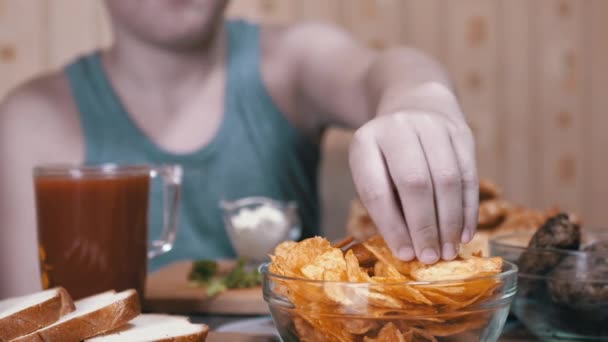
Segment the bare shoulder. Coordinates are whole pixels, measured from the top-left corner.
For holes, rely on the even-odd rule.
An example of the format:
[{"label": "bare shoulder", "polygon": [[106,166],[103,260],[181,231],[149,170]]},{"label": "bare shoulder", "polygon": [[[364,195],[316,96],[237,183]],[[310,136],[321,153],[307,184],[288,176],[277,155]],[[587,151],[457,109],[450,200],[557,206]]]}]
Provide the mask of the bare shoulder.
[{"label": "bare shoulder", "polygon": [[30,81],[15,89],[0,102],[0,158],[3,166],[0,170],[0,232],[0,273],[8,276],[0,281],[0,295],[14,295],[37,290],[39,286],[35,281],[37,277],[35,202],[31,176],[32,168],[39,164],[54,163],[80,163],[84,154],[80,134],[78,115],[71,101],[70,90],[66,80],[59,74],[49,74]]},{"label": "bare shoulder", "polygon": [[11,91],[1,103],[2,113],[2,120],[12,119],[42,119],[54,117],[55,120],[60,119],[56,116],[67,116],[75,111],[67,80],[64,75],[58,72],[43,75],[33,79],[19,86]]},{"label": "bare shoulder", "polygon": [[22,151],[41,149],[40,153],[49,154],[54,154],[61,159],[74,159],[68,157],[81,153],[83,141],[78,112],[74,102],[68,82],[64,75],[58,71],[35,78],[16,88],[8,94],[0,104],[0,144],[7,146],[18,144]]},{"label": "bare shoulder", "polygon": [[343,65],[358,59],[367,60],[374,56],[374,52],[353,37],[349,32],[334,24],[316,21],[306,21],[297,23],[279,26],[275,25],[262,26],[262,31],[261,45],[263,61],[269,61],[280,68],[287,67],[295,73],[302,72],[311,67],[329,67],[333,68],[336,61]]},{"label": "bare shoulder", "polygon": [[348,47],[365,48],[344,29],[334,24],[318,21],[304,21],[296,23],[281,25],[266,25],[261,27],[262,37],[261,43],[263,55],[292,60],[302,57],[306,57],[309,53],[313,53],[327,49],[335,51],[344,47]]},{"label": "bare shoulder", "polygon": [[[295,23],[280,25],[266,25],[262,26],[262,33],[263,43],[271,44],[275,47],[295,46],[300,47],[313,47],[321,43],[328,41],[335,43],[339,42],[348,43],[355,43],[356,41],[346,30],[335,24],[319,21],[314,21],[303,21]],[[303,46],[302,43],[308,43]]]}]

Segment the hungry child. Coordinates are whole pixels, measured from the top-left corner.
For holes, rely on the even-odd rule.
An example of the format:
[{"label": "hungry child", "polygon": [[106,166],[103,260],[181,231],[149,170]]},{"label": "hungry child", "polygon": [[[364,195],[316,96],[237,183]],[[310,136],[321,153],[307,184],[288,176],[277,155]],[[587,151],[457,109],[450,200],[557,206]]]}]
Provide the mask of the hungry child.
[{"label": "hungry child", "polygon": [[312,21],[280,27],[224,19],[224,12],[229,0],[107,0],[115,41],[109,48],[77,58],[60,70],[35,78],[14,90],[0,105],[0,232],[0,297],[35,291],[39,288],[34,197],[30,170],[36,165],[48,163],[124,163],[179,164],[184,168],[183,203],[178,236],[173,251],[153,261],[152,270],[177,259],[232,257],[233,252],[223,226],[218,201],[255,195],[297,201],[306,238],[319,233],[318,167],[320,158],[319,143],[327,126],[342,126],[356,130],[350,150],[350,165],[357,191],[393,252],[404,261],[417,258],[426,264],[456,258],[458,244],[472,240],[477,220],[478,190],[473,138],[446,74],[434,60],[414,49],[399,46],[381,51],[371,50],[337,27]]}]

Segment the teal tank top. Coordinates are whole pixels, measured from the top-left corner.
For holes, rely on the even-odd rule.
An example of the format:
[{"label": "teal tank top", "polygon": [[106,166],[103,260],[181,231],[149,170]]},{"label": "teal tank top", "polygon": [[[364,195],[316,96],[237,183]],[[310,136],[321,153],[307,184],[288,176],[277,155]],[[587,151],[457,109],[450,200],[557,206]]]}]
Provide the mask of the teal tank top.
[{"label": "teal tank top", "polygon": [[[218,131],[210,143],[195,152],[187,154],[174,154],[162,149],[147,137],[133,122],[120,101],[103,69],[98,52],[81,57],[66,67],[65,71],[79,111],[86,144],[85,164],[118,163],[179,164],[184,168],[182,199],[178,232],[173,250],[150,261],[149,270],[155,270],[164,265],[181,259],[219,258],[235,257],[224,224],[219,203],[222,199],[231,200],[249,196],[264,196],[284,201],[293,200],[298,203],[303,226],[303,237],[315,236],[319,231],[318,168],[320,151],[318,144],[311,142],[292,126],[274,103],[263,84],[260,71],[260,38],[258,26],[244,21],[230,21],[226,23],[228,35],[227,88],[223,118]],[[154,183],[151,196],[149,240],[159,236],[162,226],[162,189]]]}]

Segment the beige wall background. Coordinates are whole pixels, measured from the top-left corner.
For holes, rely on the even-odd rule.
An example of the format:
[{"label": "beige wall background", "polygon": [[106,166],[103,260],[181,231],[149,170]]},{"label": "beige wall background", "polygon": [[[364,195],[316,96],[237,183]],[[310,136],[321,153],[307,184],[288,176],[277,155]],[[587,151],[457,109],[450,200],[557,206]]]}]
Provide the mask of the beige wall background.
[{"label": "beige wall background", "polygon": [[[229,11],[230,15],[268,23],[285,23],[309,19],[327,20],[343,27],[374,48],[381,49],[394,44],[404,44],[418,47],[437,57],[450,71],[477,139],[479,168],[482,175],[496,181],[504,190],[505,196],[522,204],[541,208],[557,205],[580,212],[587,223],[594,225],[606,225],[608,198],[608,38],[608,0],[248,0],[233,0]],[[59,67],[77,54],[110,44],[111,36],[101,3],[97,0],[0,0],[0,98],[12,87],[33,75]],[[346,152],[350,136],[348,132],[331,131],[324,143],[325,159],[322,171],[323,199],[325,214],[324,226],[332,237],[340,234],[349,203],[354,193],[348,172]]]}]

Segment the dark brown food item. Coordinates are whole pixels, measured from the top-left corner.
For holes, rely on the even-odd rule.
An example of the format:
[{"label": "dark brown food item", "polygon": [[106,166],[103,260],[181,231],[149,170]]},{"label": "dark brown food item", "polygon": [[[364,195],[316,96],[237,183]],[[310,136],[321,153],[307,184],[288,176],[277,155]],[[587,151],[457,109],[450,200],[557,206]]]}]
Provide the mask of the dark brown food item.
[{"label": "dark brown food item", "polygon": [[528,246],[530,248],[551,248],[571,250],[578,250],[580,245],[581,236],[580,232],[580,228],[578,224],[569,214],[563,213],[559,213],[553,217],[549,218],[545,224],[534,234]]},{"label": "dark brown food item", "polygon": [[481,179],[479,183],[479,198],[480,202],[484,201],[498,198],[501,194],[499,188],[493,183],[487,180],[486,180]]},{"label": "dark brown food item", "polygon": [[568,214],[564,213],[559,214],[550,218],[541,226],[533,236],[529,243],[527,251],[520,256],[518,264],[520,274],[537,275],[543,275],[547,274],[553,270],[561,260],[560,254],[547,249],[578,250],[580,245],[581,237],[579,224]]},{"label": "dark brown food item", "polygon": [[595,320],[600,319],[605,320],[608,316],[608,241],[599,241],[588,246],[583,249],[585,253],[569,256],[560,262],[558,266],[552,273],[552,278],[548,284],[552,299],[555,302],[576,310]]},{"label": "dark brown food item", "polygon": [[608,301],[608,286],[605,285],[608,280],[608,262],[605,258],[593,257],[586,257],[582,256],[578,257],[573,256],[565,258],[552,273],[552,279],[549,284],[553,299],[557,302],[575,305],[585,305],[592,304],[599,300]]},{"label": "dark brown food item", "polygon": [[499,225],[504,221],[511,206],[507,201],[500,199],[492,199],[480,203],[479,209],[478,224],[478,228],[482,229],[495,227]]},{"label": "dark brown food item", "polygon": [[586,252],[599,253],[604,253],[606,257],[607,255],[608,257],[608,240],[605,240],[601,241],[597,241],[585,246],[584,246],[582,250]]},{"label": "dark brown food item", "polygon": [[[530,241],[528,250],[521,254],[519,261],[520,275],[518,279],[518,298],[512,310],[523,320],[536,320],[541,318],[547,327],[553,327],[564,336],[575,336],[596,337],[603,341],[602,337],[608,336],[608,241],[600,241],[585,247],[579,252],[581,237],[579,218],[572,215],[560,214],[551,218],[541,227]],[[565,253],[559,250],[572,250],[574,253]]]}]

